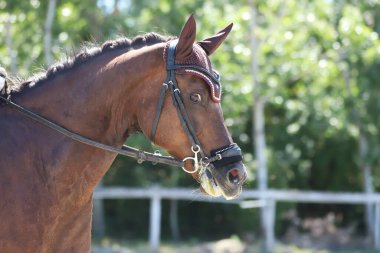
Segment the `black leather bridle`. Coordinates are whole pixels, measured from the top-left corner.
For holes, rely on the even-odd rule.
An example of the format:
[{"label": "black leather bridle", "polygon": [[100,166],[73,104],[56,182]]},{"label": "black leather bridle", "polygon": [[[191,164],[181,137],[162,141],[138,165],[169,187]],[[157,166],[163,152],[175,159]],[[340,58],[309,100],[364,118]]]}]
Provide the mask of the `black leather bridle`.
[{"label": "black leather bridle", "polygon": [[220,76],[215,72],[211,73],[206,69],[198,65],[182,64],[175,64],[175,53],[178,40],[173,40],[168,43],[166,65],[167,77],[162,86],[157,108],[156,111],[150,136],[151,141],[154,142],[154,140],[160,117],[164,103],[166,92],[169,88],[173,103],[176,109],[182,126],[192,146],[190,147],[195,157],[188,157],[182,160],[184,161],[191,160],[193,161],[194,170],[189,171],[182,166],[183,170],[189,173],[195,173],[198,169],[207,167],[212,164],[216,167],[222,167],[227,164],[242,161],[242,155],[241,150],[237,144],[233,143],[227,146],[211,151],[211,157],[206,157],[203,151],[202,146],[196,134],[193,126],[185,108],[183,101],[180,94],[180,90],[175,77],[175,71],[183,69],[200,72],[214,82],[220,85]]},{"label": "black leather bridle", "polygon": [[[216,168],[222,167],[228,164],[242,161],[242,156],[241,149],[234,143],[211,152],[211,158],[205,156],[191,122],[186,112],[184,104],[180,95],[180,90],[175,78],[175,70],[180,69],[191,69],[199,71],[206,75],[214,81],[219,82],[218,78],[209,74],[207,70],[199,66],[193,65],[181,65],[175,64],[175,51],[177,40],[169,41],[167,64],[167,78],[162,87],[159,100],[152,127],[150,138],[153,142],[156,132],[163,106],[166,92],[169,88],[175,108],[176,107],[181,124],[189,139],[192,145],[191,149],[195,157],[187,157],[182,160],[176,159],[170,156],[162,156],[159,152],[151,153],[133,148],[129,146],[124,145],[120,148],[115,147],[98,142],[73,132],[13,102],[10,95],[6,95],[4,89],[0,94],[0,100],[8,106],[12,107],[30,118],[68,137],[76,141],[98,148],[111,152],[135,158],[140,163],[147,161],[157,164],[157,163],[182,167],[187,173],[195,173],[201,168],[207,167],[211,164]],[[187,160],[193,160],[194,170],[189,171],[184,168],[184,165]]]}]

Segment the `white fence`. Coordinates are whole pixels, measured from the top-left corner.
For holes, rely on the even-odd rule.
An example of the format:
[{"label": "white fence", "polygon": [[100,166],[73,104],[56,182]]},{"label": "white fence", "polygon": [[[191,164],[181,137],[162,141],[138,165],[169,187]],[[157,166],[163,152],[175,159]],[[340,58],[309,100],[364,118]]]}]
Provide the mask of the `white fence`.
[{"label": "white fence", "polygon": [[149,240],[152,251],[157,251],[160,241],[161,219],[161,200],[165,199],[188,200],[192,201],[213,202],[232,204],[238,204],[243,208],[265,208],[269,214],[264,226],[265,242],[267,249],[272,249],[275,242],[274,227],[275,224],[276,202],[321,203],[350,204],[366,204],[370,203],[375,205],[374,226],[372,237],[374,242],[374,247],[380,251],[380,194],[348,193],[302,191],[280,190],[268,190],[264,192],[253,190],[244,190],[239,199],[227,201],[221,198],[211,198],[200,194],[191,189],[179,188],[163,188],[157,187],[145,188],[107,187],[98,187],[94,193],[94,200],[109,199],[141,199],[143,198],[150,199],[150,230]]}]

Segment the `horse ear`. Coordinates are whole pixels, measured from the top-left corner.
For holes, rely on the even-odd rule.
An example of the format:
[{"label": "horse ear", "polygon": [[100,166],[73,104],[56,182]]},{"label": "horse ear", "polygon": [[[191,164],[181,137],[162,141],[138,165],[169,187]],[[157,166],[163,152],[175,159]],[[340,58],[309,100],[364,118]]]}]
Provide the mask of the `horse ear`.
[{"label": "horse ear", "polygon": [[220,45],[225,39],[230,32],[233,26],[233,23],[232,23],[220,31],[215,35],[209,38],[203,40],[197,43],[203,48],[206,51],[207,55],[211,55]]},{"label": "horse ear", "polygon": [[185,59],[191,55],[193,50],[193,45],[195,41],[196,31],[196,23],[193,14],[188,18],[188,19],[181,31],[176,49],[176,56],[177,60],[180,59]]}]

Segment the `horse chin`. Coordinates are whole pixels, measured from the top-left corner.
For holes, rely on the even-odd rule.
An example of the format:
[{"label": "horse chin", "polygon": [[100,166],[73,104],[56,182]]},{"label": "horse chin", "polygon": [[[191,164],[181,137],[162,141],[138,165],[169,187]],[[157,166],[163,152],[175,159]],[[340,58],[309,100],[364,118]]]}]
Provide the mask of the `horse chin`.
[{"label": "horse chin", "polygon": [[210,173],[207,169],[200,171],[199,181],[200,183],[201,191],[202,191],[208,195],[212,196],[213,197],[218,197],[224,194],[223,193],[223,192],[216,182],[215,179]]},{"label": "horse chin", "polygon": [[230,200],[238,197],[242,191],[241,186],[237,193],[232,193],[228,191],[223,190],[223,189],[220,185],[217,180],[207,168],[200,170],[200,172],[199,179],[201,191],[208,195],[212,197],[218,197],[223,196],[226,200]]}]

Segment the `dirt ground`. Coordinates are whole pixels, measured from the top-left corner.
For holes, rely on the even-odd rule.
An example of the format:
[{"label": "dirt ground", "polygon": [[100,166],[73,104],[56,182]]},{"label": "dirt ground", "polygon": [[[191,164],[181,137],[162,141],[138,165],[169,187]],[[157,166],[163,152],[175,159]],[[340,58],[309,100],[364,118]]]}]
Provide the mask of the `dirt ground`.
[{"label": "dirt ground", "polygon": [[[201,243],[188,243],[174,244],[163,243],[160,247],[159,253],[257,253],[261,252],[260,242],[249,244],[245,243],[235,236],[230,238],[224,239],[218,241]],[[93,246],[92,253],[152,253],[147,243],[143,242],[125,242],[121,243],[113,242],[104,239],[101,243]],[[343,253],[375,253],[379,251],[361,249],[351,250],[333,250],[309,248],[298,246],[294,244],[286,244],[277,242],[273,252],[276,253],[332,253],[336,252]]]}]

